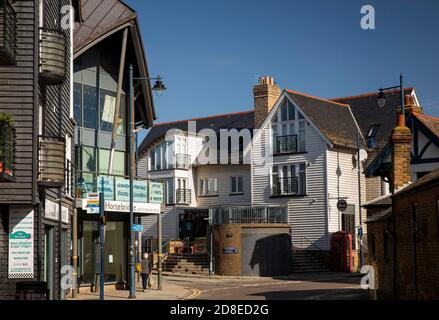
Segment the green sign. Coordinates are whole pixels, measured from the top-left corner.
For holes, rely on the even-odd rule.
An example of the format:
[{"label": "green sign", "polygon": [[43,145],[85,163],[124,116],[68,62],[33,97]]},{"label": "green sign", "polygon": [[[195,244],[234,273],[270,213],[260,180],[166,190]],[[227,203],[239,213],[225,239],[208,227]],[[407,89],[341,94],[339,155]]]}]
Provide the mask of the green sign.
[{"label": "green sign", "polygon": [[163,183],[159,182],[150,182],[149,185],[149,202],[154,204],[160,204],[164,203],[164,192]]},{"label": "green sign", "polygon": [[148,197],[148,185],[146,181],[135,181],[133,184],[133,196],[134,200],[132,200],[136,203],[147,203]]},{"label": "green sign", "polygon": [[116,183],[115,198],[116,201],[120,201],[129,202],[130,198],[130,181],[126,179],[116,179]]},{"label": "green sign", "polygon": [[[138,203],[147,203],[148,197],[148,185],[146,181],[133,181],[133,202]],[[126,179],[116,179],[116,186],[115,201],[119,201],[128,202],[130,201],[130,181]]]},{"label": "green sign", "polygon": [[110,201],[114,200],[114,177],[102,176],[98,176],[97,181],[97,189],[99,193],[103,192],[104,194],[104,199]]}]

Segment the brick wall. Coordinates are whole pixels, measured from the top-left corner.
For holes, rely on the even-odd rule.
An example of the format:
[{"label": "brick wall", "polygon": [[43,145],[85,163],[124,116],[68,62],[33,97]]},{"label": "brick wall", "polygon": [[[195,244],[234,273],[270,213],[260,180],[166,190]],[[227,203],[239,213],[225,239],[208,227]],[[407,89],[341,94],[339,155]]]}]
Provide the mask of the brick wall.
[{"label": "brick wall", "polygon": [[[417,290],[417,299],[439,299],[439,227],[437,202],[439,198],[439,185],[399,197],[394,199],[394,206],[396,227],[397,251],[397,276],[396,296],[400,299],[411,299],[415,297],[415,289]],[[413,237],[413,230],[416,230],[416,244],[414,244]],[[411,218],[415,210],[416,222]],[[416,248],[416,260],[413,253]],[[415,267],[416,269],[416,282],[415,279]]]},{"label": "brick wall", "polygon": [[[373,266],[375,270],[375,290],[371,292],[373,296],[379,299],[391,299],[393,295],[394,282],[393,271],[394,266],[393,261],[393,247],[394,243],[391,234],[393,234],[393,222],[391,218],[383,220],[367,224],[368,226],[369,256],[368,254],[367,264]],[[385,249],[386,240],[385,242],[386,232],[387,234],[387,250]],[[372,252],[373,241],[375,244],[375,250]],[[384,254],[386,250],[388,255]]]}]

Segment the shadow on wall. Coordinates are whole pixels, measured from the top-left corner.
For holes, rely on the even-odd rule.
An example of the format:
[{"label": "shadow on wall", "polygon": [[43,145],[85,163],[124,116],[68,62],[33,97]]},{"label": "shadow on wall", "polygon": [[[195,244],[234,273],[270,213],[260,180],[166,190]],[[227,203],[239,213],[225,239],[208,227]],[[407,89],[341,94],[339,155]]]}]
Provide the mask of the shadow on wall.
[{"label": "shadow on wall", "polygon": [[[247,251],[245,247],[242,248],[243,269],[242,272],[243,275],[267,277],[286,275],[290,274],[291,256],[291,236],[288,234],[279,234],[259,239],[255,241],[253,250]],[[252,254],[249,261],[245,261],[248,257],[245,253],[246,251]],[[251,246],[251,240],[249,244]]]}]

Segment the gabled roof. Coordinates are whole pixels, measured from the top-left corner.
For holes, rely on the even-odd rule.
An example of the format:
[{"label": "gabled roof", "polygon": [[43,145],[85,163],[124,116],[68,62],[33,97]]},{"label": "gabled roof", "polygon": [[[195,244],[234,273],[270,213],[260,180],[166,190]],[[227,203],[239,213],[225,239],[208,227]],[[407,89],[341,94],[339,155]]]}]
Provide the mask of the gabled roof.
[{"label": "gabled roof", "polygon": [[439,138],[439,118],[436,118],[428,115],[416,113],[411,114],[418,119],[423,125],[429,129],[432,134]]},{"label": "gabled roof", "polygon": [[417,180],[401,190],[397,192],[392,196],[394,197],[398,197],[412,191],[418,190],[418,189],[431,184],[434,183],[438,183],[439,181],[439,169],[438,169],[431,172]]},{"label": "gabled roof", "polygon": [[[378,92],[362,94],[360,95],[333,99],[330,100],[350,105],[352,111],[364,137],[367,137],[370,128],[374,125],[378,125],[378,130],[375,138],[378,148],[383,148],[388,142],[397,121],[397,107],[401,106],[400,90],[395,90],[387,92],[387,101],[385,107],[380,108],[377,102]],[[414,94],[414,88],[405,88],[405,94]]]},{"label": "gabled roof", "polygon": [[[131,64],[133,62],[135,77],[150,78],[141,35],[136,12],[122,1],[118,0],[83,0],[78,2],[81,6],[81,10],[82,22],[75,22],[74,39],[74,57],[75,59],[94,46],[111,36],[129,27],[128,48],[133,48]],[[153,121],[157,118],[155,111],[151,85],[150,81],[141,81],[140,90],[136,103],[136,122],[141,123],[147,127],[152,127]],[[142,121],[137,121],[138,117]],[[119,52],[120,45],[117,47]]]},{"label": "gabled roof", "polygon": [[186,132],[188,131],[188,125],[189,121],[195,121],[197,133],[204,129],[211,129],[217,132],[222,129],[237,129],[238,131],[242,129],[248,129],[252,130],[254,127],[254,110],[247,111],[225,114],[217,115],[206,117],[196,118],[166,123],[156,124],[151,129],[139,147],[139,155],[143,153],[155,142],[164,138],[169,130],[177,129]]},{"label": "gabled roof", "polygon": [[356,148],[357,142],[357,134],[359,131],[358,127],[350,109],[349,105],[308,95],[287,89],[286,92],[289,96],[306,115],[327,139],[334,145],[342,147]]},{"label": "gabled roof", "polygon": [[117,29],[127,23],[136,19],[137,16],[135,12],[121,1],[117,0],[81,0],[81,10],[83,22],[75,25],[74,38],[74,46],[75,58],[77,53],[81,54],[83,49],[92,43]]}]

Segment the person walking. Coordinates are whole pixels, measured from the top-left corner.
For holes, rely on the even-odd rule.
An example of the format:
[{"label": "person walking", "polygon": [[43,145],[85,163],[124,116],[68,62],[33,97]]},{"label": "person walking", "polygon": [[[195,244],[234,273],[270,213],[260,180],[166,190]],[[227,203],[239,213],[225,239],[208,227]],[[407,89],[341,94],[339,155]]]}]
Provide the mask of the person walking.
[{"label": "person walking", "polygon": [[143,291],[144,293],[148,286],[149,275],[150,277],[151,269],[150,262],[148,253],[144,253],[143,258],[141,262],[141,272],[142,282]]}]

